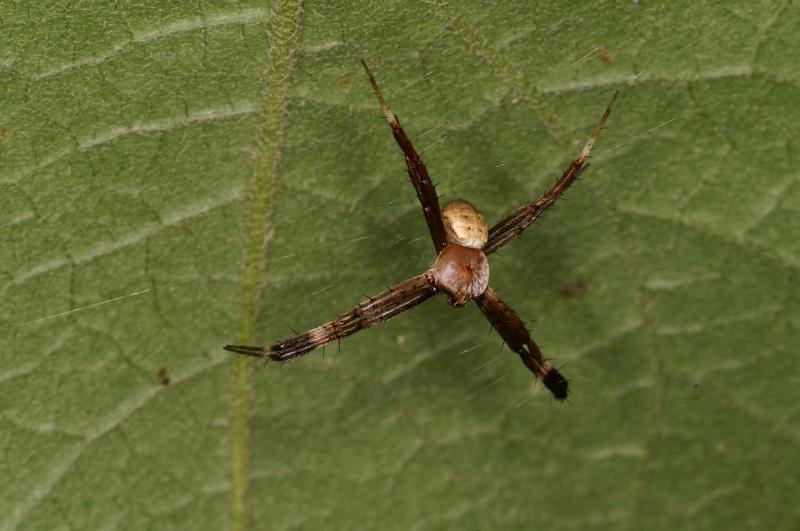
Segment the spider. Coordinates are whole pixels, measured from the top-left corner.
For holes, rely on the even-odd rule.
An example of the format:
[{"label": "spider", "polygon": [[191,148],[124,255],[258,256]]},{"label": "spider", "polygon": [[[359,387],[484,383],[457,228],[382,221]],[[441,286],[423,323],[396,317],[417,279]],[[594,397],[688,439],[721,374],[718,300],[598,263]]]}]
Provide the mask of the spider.
[{"label": "spider", "polygon": [[605,111],[580,153],[551,188],[536,201],[522,206],[489,229],[479,210],[466,200],[455,200],[441,209],[437,193],[424,164],[398,120],[387,104],[366,61],[360,60],[396,141],[404,154],[407,170],[421,205],[437,256],[432,268],[364,301],[350,311],[322,325],[270,346],[225,345],[225,350],[279,362],[285,362],[306,354],[315,349],[391,318],[427,300],[439,292],[445,292],[452,306],[461,307],[474,300],[483,314],[509,347],[518,354],[525,365],[550,391],[557,400],[564,400],[568,393],[568,381],[543,355],[519,316],[489,284],[489,266],[487,257],[517,237],[540,217],[579,176],[588,165],[587,161],[594,143],[611,112],[618,93],[614,94]]}]

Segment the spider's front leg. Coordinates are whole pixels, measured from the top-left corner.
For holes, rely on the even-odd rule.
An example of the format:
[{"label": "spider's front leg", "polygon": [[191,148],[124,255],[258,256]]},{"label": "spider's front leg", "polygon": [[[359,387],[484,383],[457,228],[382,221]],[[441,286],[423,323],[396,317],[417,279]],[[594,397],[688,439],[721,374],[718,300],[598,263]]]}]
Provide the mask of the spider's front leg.
[{"label": "spider's front leg", "polygon": [[524,205],[490,228],[488,241],[482,249],[486,255],[491,254],[518,236],[536,221],[580,175],[588,165],[588,160],[594,143],[610,114],[619,93],[615,93],[609,103],[605,111],[579,155],[570,165],[555,184],[535,202]]},{"label": "spider's front leg", "polygon": [[475,299],[478,306],[509,347],[518,354],[523,362],[540,381],[549,389],[556,399],[563,400],[568,396],[568,382],[550,362],[543,356],[539,347],[533,340],[523,322],[513,309],[501,299],[498,293],[489,286],[483,294]]},{"label": "spider's front leg", "polygon": [[383,112],[391,126],[394,138],[404,153],[408,172],[420,203],[437,253],[441,252],[447,243],[438,196],[435,187],[430,178],[426,167],[398,120],[389,108],[381,93],[375,78],[362,58],[361,62],[366,72]]},{"label": "spider's front leg", "polygon": [[423,302],[438,292],[434,284],[431,272],[426,272],[389,289],[361,303],[357,307],[333,320],[294,337],[279,342],[269,347],[240,345],[225,345],[225,350],[275,361],[284,362],[303,355],[315,349],[391,318]]}]

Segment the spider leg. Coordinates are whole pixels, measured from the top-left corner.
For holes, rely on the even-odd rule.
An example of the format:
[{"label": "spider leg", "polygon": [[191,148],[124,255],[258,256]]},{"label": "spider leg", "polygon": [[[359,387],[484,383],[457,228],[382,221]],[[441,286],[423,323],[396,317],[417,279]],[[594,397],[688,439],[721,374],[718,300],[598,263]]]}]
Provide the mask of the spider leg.
[{"label": "spider leg", "polygon": [[363,58],[361,62],[368,76],[376,96],[387,119],[392,129],[393,135],[405,156],[408,173],[422,207],[423,211],[437,254],[443,249],[447,242],[438,196],[424,164],[407,135],[385,101],[374,77]]},{"label": "spider leg", "polygon": [[303,355],[315,349],[391,318],[423,302],[438,292],[430,271],[410,279],[366,300],[350,311],[322,325],[268,347],[239,345],[225,345],[225,350],[241,354],[283,362]]},{"label": "spider leg", "polygon": [[552,393],[556,399],[563,400],[567,397],[568,389],[568,382],[559,372],[542,354],[540,349],[531,337],[523,322],[513,309],[504,302],[496,291],[489,286],[484,293],[474,300],[482,312],[510,348],[518,354],[523,362],[531,371]]},{"label": "spider leg", "polygon": [[492,227],[489,232],[489,239],[482,249],[485,254],[491,254],[518,236],[538,219],[579,176],[585,170],[594,143],[610,114],[618,94],[618,91],[613,96],[591,135],[578,156],[570,165],[554,185],[536,201],[522,206]]}]

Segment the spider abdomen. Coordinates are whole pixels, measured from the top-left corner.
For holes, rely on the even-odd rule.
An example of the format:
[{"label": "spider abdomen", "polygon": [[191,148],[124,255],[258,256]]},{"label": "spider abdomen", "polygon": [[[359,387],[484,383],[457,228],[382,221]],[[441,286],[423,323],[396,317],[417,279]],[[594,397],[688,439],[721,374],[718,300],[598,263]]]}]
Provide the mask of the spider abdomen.
[{"label": "spider abdomen", "polygon": [[450,243],[439,253],[433,268],[434,281],[438,289],[444,292],[449,296],[451,306],[463,306],[473,299],[481,295],[486,290],[489,280],[489,265],[485,254],[479,249],[463,246],[458,244]]}]

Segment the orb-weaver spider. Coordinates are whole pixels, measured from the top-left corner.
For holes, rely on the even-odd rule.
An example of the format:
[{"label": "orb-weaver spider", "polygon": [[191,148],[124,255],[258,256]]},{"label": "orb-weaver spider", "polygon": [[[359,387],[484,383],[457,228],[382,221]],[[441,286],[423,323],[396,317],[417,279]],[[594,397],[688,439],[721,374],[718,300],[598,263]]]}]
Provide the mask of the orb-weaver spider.
[{"label": "orb-weaver spider", "polygon": [[421,205],[437,255],[436,261],[431,269],[364,301],[351,311],[306,332],[268,347],[258,346],[226,345],[225,350],[280,362],[285,362],[395,316],[421,303],[441,291],[447,294],[451,305],[462,306],[473,300],[510,348],[518,353],[523,362],[558,400],[566,399],[568,392],[568,382],[543,355],[519,316],[489,284],[489,269],[487,257],[517,237],[540,217],[577,178],[585,168],[594,142],[610,114],[617,94],[613,96],[601,118],[578,156],[549,190],[536,201],[522,206],[489,229],[482,214],[469,202],[461,200],[452,201],[441,210],[437,193],[424,164],[401,125],[386,103],[372,73],[362,59],[363,65],[376,96],[393,132],[394,137],[404,154],[409,175]]}]

